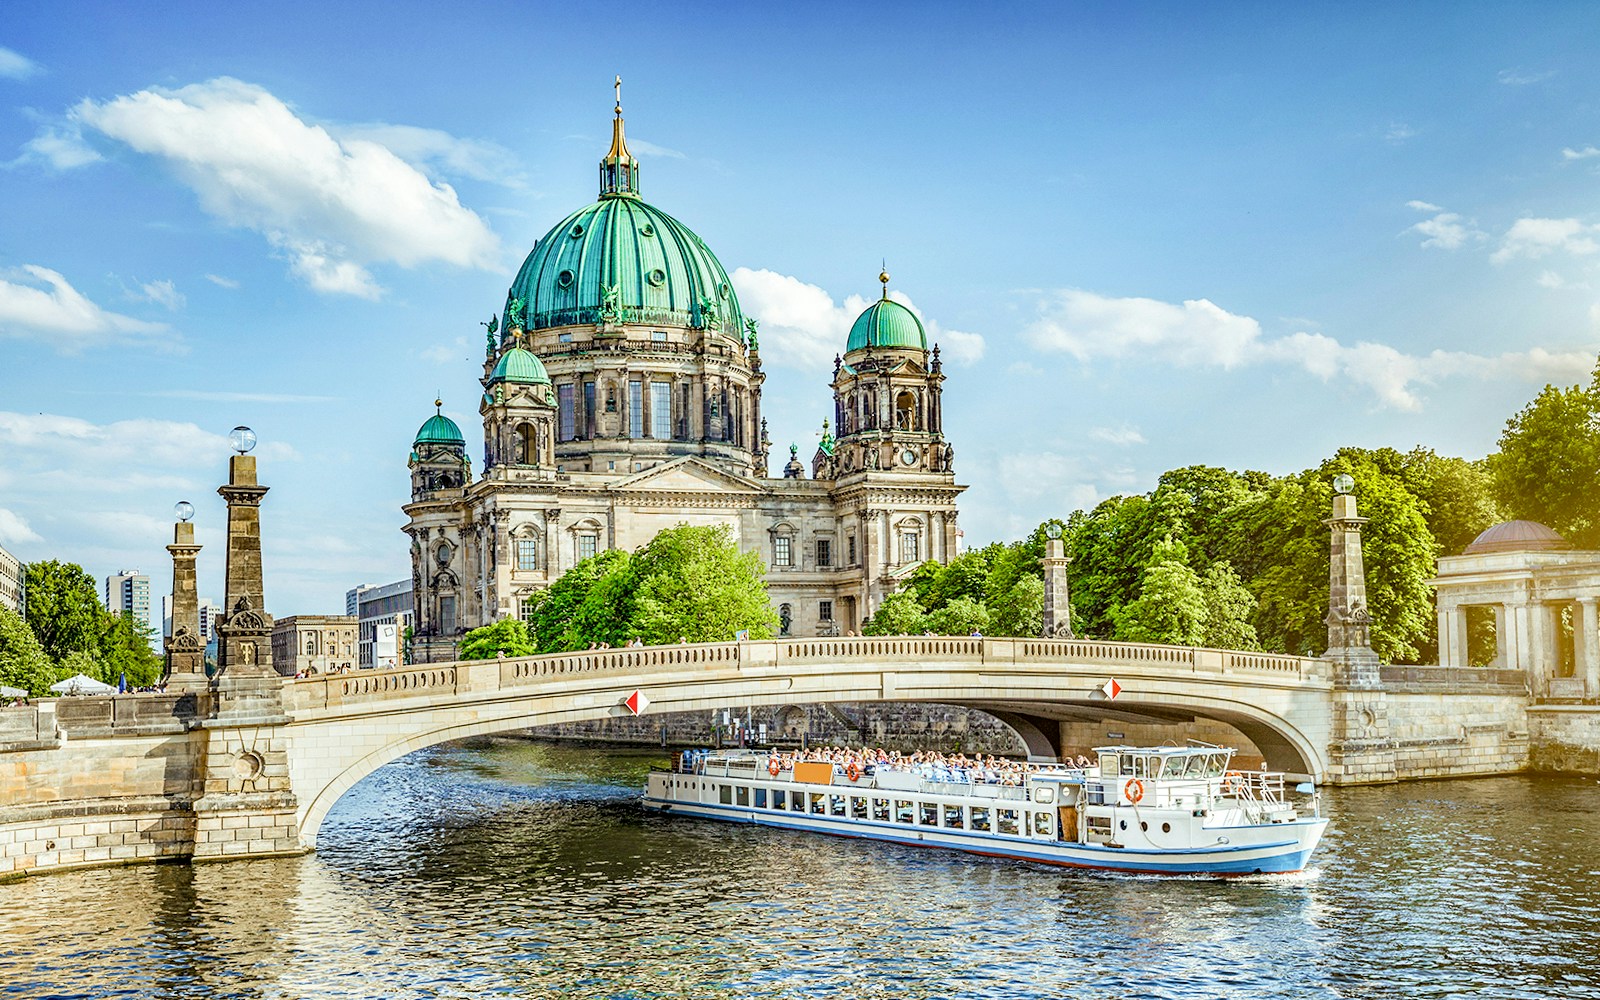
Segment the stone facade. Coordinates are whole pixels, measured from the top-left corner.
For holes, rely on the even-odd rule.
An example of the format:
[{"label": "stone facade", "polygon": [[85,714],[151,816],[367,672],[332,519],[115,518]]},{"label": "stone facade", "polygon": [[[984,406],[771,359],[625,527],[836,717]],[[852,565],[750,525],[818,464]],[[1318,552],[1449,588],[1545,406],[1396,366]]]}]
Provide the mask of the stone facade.
[{"label": "stone facade", "polygon": [[15,611],[21,611],[23,604],[23,565],[16,557],[0,546],[0,605]]},{"label": "stone facade", "polygon": [[411,545],[415,618],[414,663],[453,660],[462,633],[523,612],[526,601],[579,561],[607,549],[636,550],[662,530],[681,524],[727,527],[740,548],[760,554],[784,635],[821,636],[851,634],[919,563],[956,556],[958,494],[942,413],[943,374],[937,344],[930,350],[920,322],[889,297],[886,273],[882,299],[863,314],[834,370],[832,422],[825,420],[809,480],[794,448],[783,476],[769,476],[767,427],[761,416],[763,375],[756,322],[743,319],[736,294],[709,249],[681,224],[639,200],[637,166],[627,154],[618,113],[612,150],[603,162],[601,200],[558,225],[535,246],[490,328],[482,374],[483,468],[475,478],[463,435],[441,412],[423,425],[411,452],[412,500],[404,508]]},{"label": "stone facade", "polygon": [[357,618],[350,616],[320,616],[298,615],[275,619],[271,636],[273,665],[277,672],[285,676],[300,676],[316,673],[355,669],[358,664],[357,635]]}]

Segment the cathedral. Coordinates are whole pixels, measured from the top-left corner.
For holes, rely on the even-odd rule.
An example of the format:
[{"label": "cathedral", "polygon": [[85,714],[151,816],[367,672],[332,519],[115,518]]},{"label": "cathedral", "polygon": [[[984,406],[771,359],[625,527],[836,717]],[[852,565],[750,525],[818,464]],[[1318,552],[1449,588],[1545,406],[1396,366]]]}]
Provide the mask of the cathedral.
[{"label": "cathedral", "polygon": [[626,146],[619,90],[610,149],[600,163],[598,200],[568,215],[535,244],[509,290],[502,313],[489,323],[480,404],[483,428],[482,473],[474,476],[465,438],[455,422],[438,411],[420,427],[410,452],[411,502],[404,506],[412,549],[415,662],[452,660],[463,632],[527,610],[527,600],[579,561],[609,548],[636,550],[662,530],[681,524],[726,525],[742,549],[760,553],[783,635],[839,635],[856,630],[903,578],[928,558],[946,563],[956,555],[958,486],[942,421],[942,363],[915,314],[888,298],[888,273],[881,274],[882,296],[855,320],[833,372],[834,412],[807,471],[793,448],[780,476],[769,476],[757,321],[745,317],[723,266],[696,233],[641,198],[639,165]]}]

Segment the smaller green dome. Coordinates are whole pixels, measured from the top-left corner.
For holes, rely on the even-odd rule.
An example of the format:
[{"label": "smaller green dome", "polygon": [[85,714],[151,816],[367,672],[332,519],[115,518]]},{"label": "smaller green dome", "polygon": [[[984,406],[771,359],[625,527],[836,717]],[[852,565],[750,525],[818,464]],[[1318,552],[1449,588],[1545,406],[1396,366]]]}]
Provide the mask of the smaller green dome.
[{"label": "smaller green dome", "polygon": [[846,349],[847,353],[870,347],[927,350],[927,340],[922,324],[910,310],[896,302],[883,298],[873,304],[856,319],[850,331]]},{"label": "smaller green dome", "polygon": [[491,374],[490,382],[506,382],[532,384],[550,384],[550,379],[542,363],[536,355],[520,347],[514,347],[503,355]]},{"label": "smaller green dome", "polygon": [[413,443],[414,448],[425,444],[465,446],[465,440],[457,424],[440,413],[436,413],[423,424],[417,433]]}]

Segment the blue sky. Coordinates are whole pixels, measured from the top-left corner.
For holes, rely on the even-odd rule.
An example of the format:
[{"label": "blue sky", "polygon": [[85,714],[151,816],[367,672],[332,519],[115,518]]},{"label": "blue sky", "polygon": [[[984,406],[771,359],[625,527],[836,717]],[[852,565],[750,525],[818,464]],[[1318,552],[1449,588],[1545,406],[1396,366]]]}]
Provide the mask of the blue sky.
[{"label": "blue sky", "polygon": [[697,230],[731,272],[747,313],[761,317],[775,468],[792,441],[808,456],[829,403],[826,382],[853,315],[875,294],[880,259],[946,351],[946,426],[955,444],[967,543],[1005,539],[1115,493],[1148,490],[1161,471],[1194,462],[1289,473],[1345,445],[1413,447],[1476,458],[1492,450],[1504,422],[1544,384],[1584,382],[1600,348],[1600,20],[1591,4],[1009,5],[656,5],[378,4],[135,5],[8,3],[0,30],[0,543],[23,558],[77,560],[98,577],[139,567],[166,589],[172,503],[196,503],[203,593],[220,598],[226,431],[242,422],[260,433],[269,610],[279,615],[339,611],[347,587],[403,577],[407,447],[437,392],[472,440],[483,321],[498,309],[517,264],[548,227],[595,196],[597,160],[607,145],[612,76],[618,73],[645,198]]}]

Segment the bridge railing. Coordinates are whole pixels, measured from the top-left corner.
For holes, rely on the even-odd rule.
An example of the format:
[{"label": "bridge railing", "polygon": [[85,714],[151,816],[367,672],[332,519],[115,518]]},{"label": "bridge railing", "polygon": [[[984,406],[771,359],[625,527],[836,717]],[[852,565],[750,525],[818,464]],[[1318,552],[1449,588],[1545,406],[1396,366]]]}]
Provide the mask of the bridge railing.
[{"label": "bridge railing", "polygon": [[296,709],[314,709],[360,702],[519,688],[564,677],[600,674],[640,674],[761,669],[782,670],[785,665],[803,662],[872,663],[903,672],[931,662],[962,660],[1011,668],[1034,666],[1046,668],[1058,663],[1102,666],[1109,670],[1151,668],[1197,674],[1250,674],[1277,679],[1312,681],[1325,678],[1324,665],[1316,659],[1274,654],[1120,642],[932,636],[783,639],[623,648],[421,665],[310,676],[288,682],[289,705]]}]

